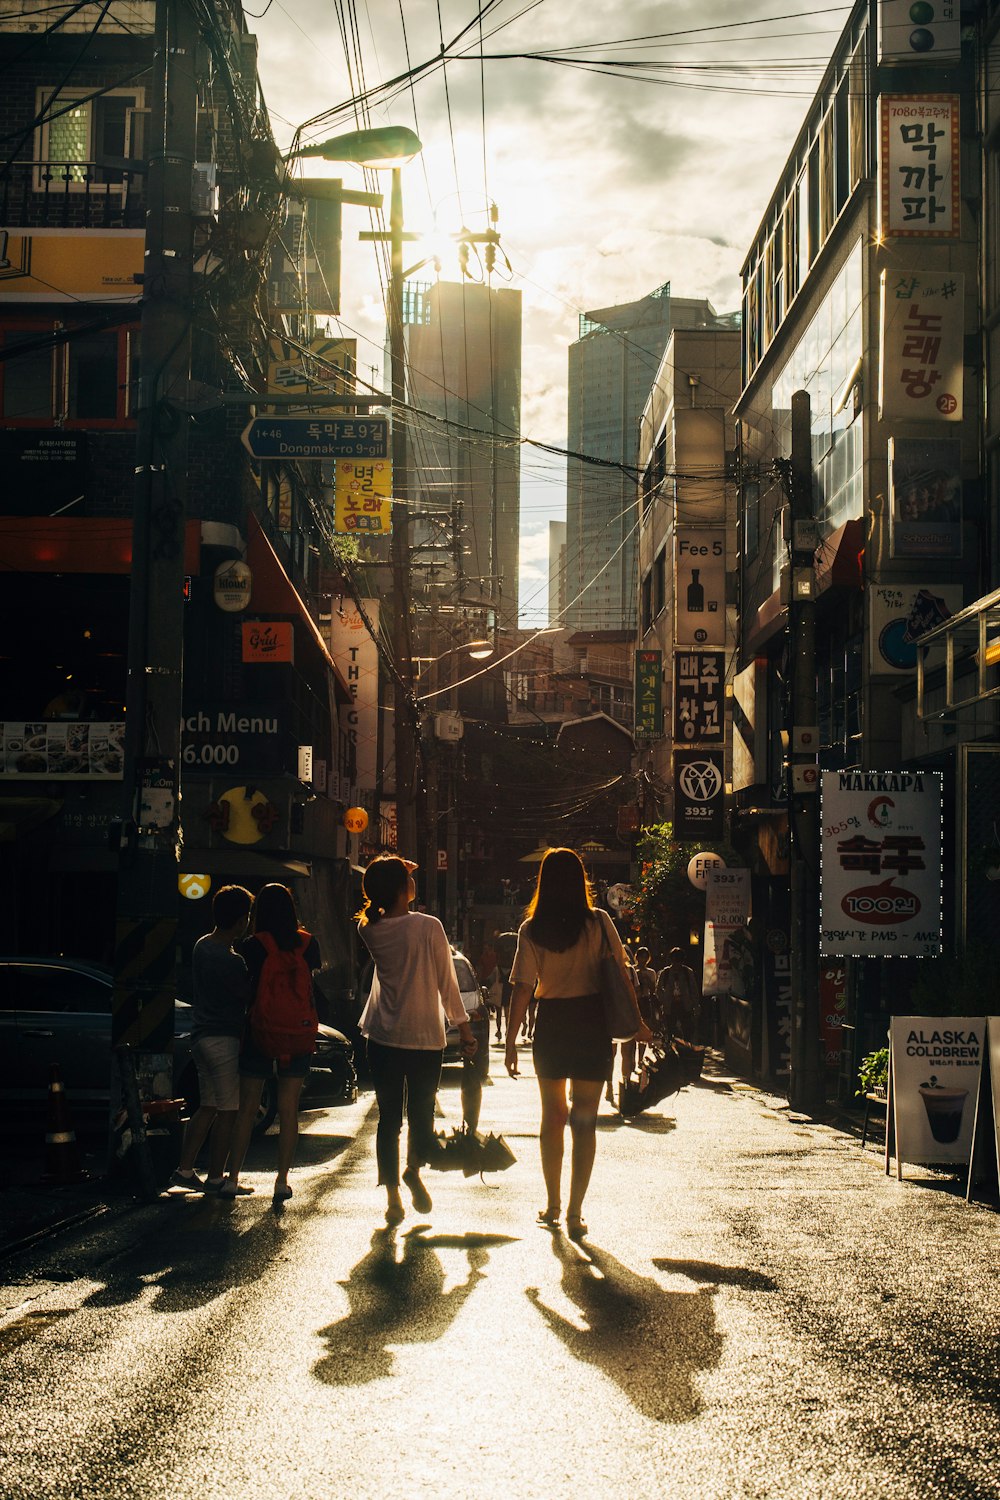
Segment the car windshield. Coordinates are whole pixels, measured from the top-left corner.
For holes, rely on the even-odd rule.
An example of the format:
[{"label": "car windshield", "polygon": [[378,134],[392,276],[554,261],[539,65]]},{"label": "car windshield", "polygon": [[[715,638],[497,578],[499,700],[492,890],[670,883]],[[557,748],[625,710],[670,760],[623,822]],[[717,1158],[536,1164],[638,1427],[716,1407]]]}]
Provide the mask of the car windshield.
[{"label": "car windshield", "polygon": [[453,960],[460,990],[463,992],[474,991],[478,989],[477,981],[471,965],[466,958],[454,955]]}]

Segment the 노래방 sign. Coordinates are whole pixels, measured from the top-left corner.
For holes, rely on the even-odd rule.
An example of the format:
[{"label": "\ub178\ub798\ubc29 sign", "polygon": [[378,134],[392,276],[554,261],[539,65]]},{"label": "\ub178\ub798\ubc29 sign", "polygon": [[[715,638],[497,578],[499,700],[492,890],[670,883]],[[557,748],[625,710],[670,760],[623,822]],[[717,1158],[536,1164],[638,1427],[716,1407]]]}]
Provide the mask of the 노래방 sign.
[{"label": "\ub178\ub798\ubc29 sign", "polygon": [[890,1052],[885,1161],[887,1174],[891,1157],[895,1155],[897,1176],[901,1180],[903,1163],[962,1165],[970,1161],[976,1104],[984,1047],[986,1024],[984,1017],[903,1017],[892,1017],[889,1030]]}]

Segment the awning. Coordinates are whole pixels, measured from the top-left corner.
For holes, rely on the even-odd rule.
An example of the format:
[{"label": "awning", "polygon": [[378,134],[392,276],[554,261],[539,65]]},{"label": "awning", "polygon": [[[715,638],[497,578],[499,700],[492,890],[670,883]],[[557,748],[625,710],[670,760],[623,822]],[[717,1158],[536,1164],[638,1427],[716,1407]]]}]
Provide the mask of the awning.
[{"label": "awning", "polygon": [[863,587],[862,564],[864,549],[864,522],[860,519],[849,520],[823,540],[815,554],[815,570],[817,593],[821,593],[832,587],[839,587],[852,590],[859,590]]},{"label": "awning", "polygon": [[[132,570],[133,523],[130,519],[106,517],[34,516],[2,516],[0,520],[0,567],[4,570],[32,573],[129,574]],[[184,566],[186,572],[194,574],[199,570],[201,537],[199,520],[188,520],[185,525]]]},{"label": "awning", "polygon": [[255,514],[251,510],[248,514],[248,562],[253,576],[251,606],[254,615],[272,613],[279,616],[293,616],[299,620],[333,674],[343,701],[348,702],[351,696],[346,682],[306,605],[294,586]]},{"label": "awning", "polygon": [[312,873],[311,862],[273,853],[256,851],[234,846],[230,849],[201,850],[185,848],[178,867],[178,874],[224,874],[230,876],[280,881],[287,877],[309,877]]}]

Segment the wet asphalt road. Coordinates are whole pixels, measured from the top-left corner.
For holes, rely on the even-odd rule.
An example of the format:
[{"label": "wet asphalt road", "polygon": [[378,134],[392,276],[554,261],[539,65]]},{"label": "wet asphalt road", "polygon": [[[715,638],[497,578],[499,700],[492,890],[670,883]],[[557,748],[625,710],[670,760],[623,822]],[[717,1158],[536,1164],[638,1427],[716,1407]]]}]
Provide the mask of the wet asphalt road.
[{"label": "wet asphalt road", "polygon": [[[502,1128],[521,1160],[489,1185],[452,1174],[430,1178],[435,1210],[387,1232],[374,1169],[374,1109],[369,1095],[353,1107],[306,1113],[293,1201],[279,1216],[270,1207],[274,1142],[264,1142],[253,1161],[256,1195],[233,1206],[175,1195],[95,1230],[42,1246],[0,1270],[0,1494],[7,1500],[112,1496],[119,1500],[226,1500],[340,1497],[674,1497],[678,1500],[926,1500],[1000,1496],[997,1249],[1000,1219],[994,1209],[968,1204],[944,1178],[909,1167],[903,1184],[884,1176],[880,1156],[833,1129],[793,1118],[773,1100],[719,1077],[629,1125],[602,1115],[586,1245],[577,1247],[533,1224],[542,1196],[537,1164],[535,1083],[507,1081],[494,1051],[495,1086],[484,1095],[483,1128]],[[442,1096],[449,1127],[459,1116],[457,1078]]]}]

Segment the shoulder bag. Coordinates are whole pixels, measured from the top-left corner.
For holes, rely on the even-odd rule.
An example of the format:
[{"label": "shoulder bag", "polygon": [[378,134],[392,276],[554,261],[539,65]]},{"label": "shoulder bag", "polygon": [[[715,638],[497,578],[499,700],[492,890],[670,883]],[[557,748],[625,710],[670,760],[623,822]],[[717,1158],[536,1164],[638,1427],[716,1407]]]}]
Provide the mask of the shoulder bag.
[{"label": "shoulder bag", "polygon": [[643,1024],[633,986],[625,976],[611,948],[603,920],[598,917],[601,927],[601,953],[599,961],[599,984],[606,1026],[612,1041],[619,1042],[631,1041]]}]

